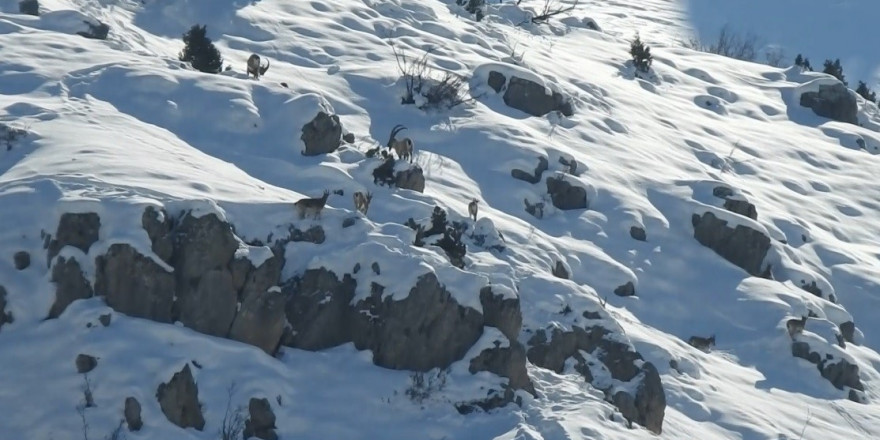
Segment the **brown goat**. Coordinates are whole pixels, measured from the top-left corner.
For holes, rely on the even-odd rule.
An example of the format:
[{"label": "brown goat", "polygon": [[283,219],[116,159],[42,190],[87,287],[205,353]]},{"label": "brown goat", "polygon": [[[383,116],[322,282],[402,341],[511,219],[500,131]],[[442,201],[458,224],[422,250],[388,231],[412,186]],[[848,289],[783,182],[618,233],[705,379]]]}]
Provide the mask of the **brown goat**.
[{"label": "brown goat", "polygon": [[365,194],[361,192],[355,192],[353,196],[354,204],[356,209],[364,215],[366,215],[368,211],[372,198],[372,193],[368,192]]},{"label": "brown goat", "polygon": [[414,142],[409,138],[397,139],[396,136],[400,131],[408,129],[402,125],[396,125],[392,130],[386,147],[393,149],[397,155],[399,159],[408,159],[411,164],[414,148]]},{"label": "brown goat", "polygon": [[321,198],[305,198],[295,202],[295,205],[300,219],[304,218],[308,215],[312,215],[315,219],[319,218],[329,196],[330,192],[329,190],[325,190]]},{"label": "brown goat", "polygon": [[255,79],[259,80],[260,76],[264,75],[269,68],[270,63],[268,59],[265,68],[261,64],[261,60],[260,56],[256,54],[252,54],[247,61],[247,71],[246,76],[250,77],[252,74]]}]

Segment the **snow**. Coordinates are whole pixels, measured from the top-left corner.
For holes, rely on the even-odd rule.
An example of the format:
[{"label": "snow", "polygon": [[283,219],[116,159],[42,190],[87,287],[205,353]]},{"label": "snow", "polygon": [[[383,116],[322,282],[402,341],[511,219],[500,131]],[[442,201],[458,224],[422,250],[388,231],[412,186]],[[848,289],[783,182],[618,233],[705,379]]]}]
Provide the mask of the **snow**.
[{"label": "snow", "polygon": [[[799,106],[799,94],[832,82],[826,75],[738,61],[680,47],[686,33],[713,34],[728,20],[818,64],[825,58],[841,57],[850,83],[877,75],[877,48],[864,43],[868,21],[880,8],[867,0],[792,5],[781,0],[727,4],[693,1],[587,2],[543,25],[519,24],[538,2],[492,4],[479,24],[452,0],[187,2],[43,0],[41,17],[21,16],[16,0],[0,0],[0,122],[29,132],[8,151],[0,150],[0,277],[14,321],[0,329],[0,410],[3,435],[12,438],[63,438],[82,429],[75,409],[82,396],[72,360],[81,352],[99,357],[98,368],[89,375],[98,407],[85,410],[93,439],[116,427],[125,396],[138,397],[147,427],[136,438],[216,438],[230,383],[236,382],[235,405],[260,395],[271,402],[281,438],[777,439],[810,438],[880,438],[880,346],[877,341],[880,277],[876,175],[880,137],[880,109],[859,98],[859,126],[826,120]],[[359,352],[350,344],[315,353],[285,348],[276,359],[250,346],[114,313],[110,328],[96,320],[110,310],[99,298],[74,302],[58,319],[44,320],[55,296],[43,243],[65,212],[97,212],[101,219],[100,238],[86,253],[68,246],[59,255],[76,258],[92,283],[95,259],[115,243],[126,243],[171,271],[153,252],[140,220],[146,206],[164,208],[169,216],[214,214],[233,225],[242,242],[268,242],[321,225],[325,243],[290,242],[285,246],[284,280],[321,266],[341,276],[359,265],[357,299],[367,295],[370,282],[383,284],[390,299],[404,299],[420,276],[433,271],[458,303],[481,311],[479,289],[491,284],[494,294],[521,299],[524,343],[538,329],[603,326],[615,332],[608,336],[632,345],[659,370],[668,401],[662,437],[636,426],[631,431],[598,389],[568,367],[560,374],[527,365],[540,397],[519,393],[524,405],[460,416],[451,404],[481,398],[507,381],[489,373],[470,374],[468,361],[486,348],[510,344],[496,329],[487,328],[476,345],[446,372],[446,385],[419,404],[406,397],[412,373],[375,367],[369,351]],[[400,81],[389,39],[412,56],[432,47],[430,66],[466,76],[473,101],[444,112],[399,105]],[[733,226],[743,225],[769,235],[775,281],[751,277],[694,240],[690,216],[709,211]],[[414,162],[425,171],[425,193],[373,186],[371,172],[381,161],[364,156],[401,123],[415,142]],[[575,115],[532,117],[508,107],[486,84],[489,69],[532,79],[572,99]],[[801,336],[815,350],[858,364],[867,404],[852,403],[807,361],[793,357],[784,321],[814,312]],[[191,360],[207,422],[204,432],[180,430],[165,420],[154,397],[156,387]],[[454,268],[437,246],[415,247],[407,219],[425,222],[436,205],[467,226],[465,269]],[[176,60],[181,35],[194,23],[203,23],[232,69],[217,76],[196,72]],[[302,156],[301,128],[320,111],[335,113],[356,142],[322,156]],[[564,178],[587,189],[590,210],[563,211],[551,207],[544,180],[565,170],[558,157],[576,159],[578,175]],[[655,55],[651,80],[632,78],[627,42],[638,30]],[[319,196],[324,189],[342,190],[343,196],[331,194],[320,219],[297,219],[292,204],[301,198]],[[758,208],[757,220],[724,211],[714,188],[723,185]],[[98,19],[112,26],[106,42],[77,37],[83,19]],[[245,79],[243,66],[251,52],[272,60],[271,69],[258,81]],[[551,167],[535,186],[509,177],[512,167],[532,171],[541,155]],[[269,247],[241,245],[237,254],[259,266],[273,255]],[[356,213],[350,200],[355,190],[374,193],[368,216]],[[706,353],[686,344],[689,336],[717,335],[717,347]],[[856,342],[837,347],[837,326],[852,320]],[[523,199],[547,203],[542,220],[523,211]],[[11,256],[20,249],[32,255],[31,267],[16,271]],[[599,364],[591,366],[598,385],[633,386],[615,383]],[[612,291],[631,281],[637,295],[619,298]],[[479,221],[468,220],[467,203],[479,199]],[[630,239],[630,226],[645,228],[646,242]],[[550,274],[558,261],[570,272],[570,280]],[[823,293],[821,299],[799,287],[815,281]],[[474,231],[488,236],[481,247],[468,236]]]}]

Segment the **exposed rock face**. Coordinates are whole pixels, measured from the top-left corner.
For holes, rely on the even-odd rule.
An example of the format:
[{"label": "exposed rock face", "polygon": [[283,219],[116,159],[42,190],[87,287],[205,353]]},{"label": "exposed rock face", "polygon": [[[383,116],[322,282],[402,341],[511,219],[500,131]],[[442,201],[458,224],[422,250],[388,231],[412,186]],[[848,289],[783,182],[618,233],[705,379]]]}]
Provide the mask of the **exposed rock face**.
[{"label": "exposed rock face", "polygon": [[644,229],[640,227],[634,226],[633,225],[630,229],[630,234],[633,239],[640,241],[646,241],[646,233]]},{"label": "exposed rock face", "polygon": [[548,177],[546,181],[547,190],[551,197],[552,202],[555,207],[562,210],[587,209],[588,205],[586,191],[584,188],[572,184],[562,177]]},{"label": "exposed rock face", "polygon": [[491,71],[487,82],[495,91],[500,93],[506,81],[507,89],[503,97],[505,104],[534,116],[542,116],[553,111],[558,111],[567,116],[573,116],[573,111],[570,101],[558,92],[549,93],[543,85],[529,80],[513,76],[508,81],[502,73],[495,71]]},{"label": "exposed rock face", "polygon": [[55,236],[48,244],[48,254],[47,263],[51,262],[62,248],[69,245],[78,248],[87,254],[90,246],[98,240],[100,227],[100,217],[95,213],[66,213],[61,216]]},{"label": "exposed rock face", "polygon": [[128,244],[114,244],[108,250],[106,254],[95,259],[97,270],[95,288],[97,294],[104,297],[108,305],[118,312],[131,316],[170,324],[172,317],[172,307],[175,291],[174,275],[166,270],[153,260],[140,254]]},{"label": "exposed rock face", "polygon": [[13,322],[13,317],[11,312],[6,312],[7,300],[6,301],[7,292],[4,286],[0,285],[0,329],[4,324]]},{"label": "exposed rock face", "polygon": [[519,298],[505,298],[501,295],[495,295],[492,291],[491,287],[488,286],[481,289],[480,294],[480,299],[483,310],[485,325],[497,328],[511,341],[517,341],[522,324],[522,317]]},{"label": "exposed rock face", "polygon": [[[581,350],[591,353],[599,359],[607,368],[613,379],[628,382],[638,377],[635,395],[618,393],[605,397],[617,406],[628,420],[637,423],[660,435],[666,405],[665,394],[656,368],[649,362],[641,362],[643,357],[628,345],[605,337],[611,332],[600,326],[594,326],[586,329],[575,327],[569,333],[556,329],[552,330],[552,337],[548,338],[546,331],[540,330],[529,340],[528,359],[535,365],[561,373],[567,359],[576,355]],[[585,374],[588,381],[593,378]],[[610,392],[610,388],[605,390],[606,394]]]},{"label": "exposed rock face", "polygon": [[157,211],[154,207],[150,206],[145,209],[142,218],[142,227],[146,231],[151,242],[153,252],[161,259],[165,262],[170,264],[173,253],[174,243],[171,234],[172,223],[168,215],[164,210]]},{"label": "exposed rock face", "polygon": [[216,215],[212,214],[197,217],[187,214],[175,232],[175,244],[173,262],[176,274],[178,295],[183,297],[198,287],[198,281],[204,274],[213,269],[227,268],[233,257],[239,245],[231,229],[230,225],[220,220]]},{"label": "exposed rock face", "polygon": [[196,290],[180,300],[180,313],[179,320],[186,326],[202,333],[222,337],[226,337],[236,313],[237,301],[237,295],[233,287],[231,274],[227,270],[213,269],[204,274],[200,279]]},{"label": "exposed rock face", "polygon": [[565,279],[569,279],[570,275],[564,264],[560,261],[557,261],[551,273],[558,278]]},{"label": "exposed rock face", "polygon": [[31,258],[29,253],[25,251],[19,251],[14,254],[13,259],[14,265],[17,270],[23,270],[29,267],[31,262]]},{"label": "exposed rock face", "polygon": [[96,23],[84,20],[84,23],[88,26],[88,30],[82,31],[77,32],[77,34],[86,38],[93,39],[106,40],[110,30],[110,26],[106,24],[99,21]]},{"label": "exposed rock face", "polygon": [[285,345],[308,350],[319,350],[336,346],[352,341],[350,316],[351,310],[349,304],[354,297],[356,285],[354,279],[347,275],[340,281],[333,272],[321,269],[312,269],[306,271],[303,275],[284,287],[283,291],[288,300],[286,307],[286,315],[292,329],[292,336],[286,338]]},{"label": "exposed rock face", "polygon": [[281,272],[283,261],[279,257],[272,256],[262,263],[259,267],[255,268],[247,260],[248,266],[248,270],[243,283],[242,287],[236,287],[240,292],[240,298],[244,303],[250,296],[264,293],[270,288],[278,285],[281,277]]},{"label": "exposed rock face", "polygon": [[126,397],[124,404],[124,417],[130,431],[138,431],[142,428],[143,424],[141,416],[141,406],[137,399],[133,397]]},{"label": "exposed rock face", "polygon": [[757,220],[757,213],[755,205],[745,200],[739,200],[730,198],[726,198],[723,206],[726,210],[745,216],[754,220]]},{"label": "exposed rock face", "polygon": [[476,357],[470,360],[469,371],[473,374],[482,371],[487,371],[502,377],[509,378],[509,387],[513,390],[524,390],[535,396],[537,396],[534,386],[527,373],[526,364],[526,352],[521,343],[513,341],[510,347],[496,347],[485,350]]},{"label": "exposed rock face", "polygon": [[307,156],[311,156],[330,153],[334,151],[341,145],[343,128],[337,115],[330,115],[322,111],[317,114],[313,120],[303,126],[302,131],[301,139],[305,145],[305,150],[301,153]]},{"label": "exposed rock face", "polygon": [[268,354],[273,355],[278,347],[285,325],[284,298],[280,291],[266,291],[251,294],[243,301],[229,332],[229,338],[250,344],[259,347]]},{"label": "exposed rock face", "polygon": [[324,229],[319,225],[315,225],[304,231],[295,228],[291,228],[289,240],[292,242],[308,242],[318,244],[325,242],[326,237]]},{"label": "exposed rock face", "polygon": [[538,156],[538,164],[532,174],[520,169],[513,169],[511,172],[511,176],[516,179],[525,181],[532,184],[539,183],[544,172],[548,170],[549,166],[548,160],[542,156]]},{"label": "exposed rock face", "polygon": [[157,390],[156,396],[162,411],[170,422],[182,428],[194,428],[200,431],[204,428],[205,422],[201,410],[201,406],[198,400],[198,390],[190,369],[189,363],[179,372],[174,374],[169,382],[160,384]]},{"label": "exposed rock face", "polygon": [[807,92],[802,94],[800,98],[800,106],[811,108],[816,115],[842,122],[853,124],[858,124],[858,106],[856,96],[845,86],[839,82],[833,85],[820,85],[817,92]]},{"label": "exposed rock face", "polygon": [[254,437],[264,440],[277,440],[278,437],[275,431],[275,424],[276,418],[267,399],[263,399],[251,398],[249,402],[249,418],[245,421],[245,425],[242,437],[246,439]]},{"label": "exposed rock face", "polygon": [[97,359],[92,356],[84,354],[80,354],[76,356],[75,362],[76,368],[78,373],[82,374],[87,373],[93,370],[97,365]]},{"label": "exposed rock face", "polygon": [[816,365],[821,375],[830,382],[837,388],[842,390],[846,387],[856,390],[864,391],[864,387],[860,380],[858,366],[851,363],[845,359],[835,359],[829,355],[824,357],[819,353],[811,350],[808,343],[801,341],[792,342],[792,356],[804,359]]},{"label": "exposed rock face", "polygon": [[700,244],[710,248],[728,261],[745,270],[753,276],[761,276],[764,272],[763,262],[770,247],[770,239],[760,232],[742,225],[738,225],[734,228],[727,227],[727,221],[717,218],[712,212],[705,212],[702,216],[695,214],[691,217],[694,228],[694,236]]},{"label": "exposed rock face", "polygon": [[52,268],[52,276],[51,280],[56,286],[56,299],[49,312],[48,318],[56,318],[61,315],[68,305],[76,300],[89,298],[93,296],[92,286],[85,278],[79,264],[75,258],[69,258],[59,257]]},{"label": "exposed rock face", "polygon": [[423,194],[425,187],[425,177],[422,168],[416,165],[406,170],[395,173],[395,185],[399,188],[412,190]]},{"label": "exposed rock face", "polygon": [[633,281],[629,281],[622,285],[617,287],[613,292],[615,295],[624,297],[629,296],[635,296],[635,289]]},{"label": "exposed rock face", "polygon": [[[851,343],[855,343],[854,340],[855,326],[852,321],[848,321],[840,324],[839,329],[841,334],[845,341]],[[2,307],[0,307],[0,312],[2,312]]]},{"label": "exposed rock face", "polygon": [[39,4],[38,0],[21,0],[19,3],[19,12],[23,14],[33,15],[34,16],[39,16]]}]

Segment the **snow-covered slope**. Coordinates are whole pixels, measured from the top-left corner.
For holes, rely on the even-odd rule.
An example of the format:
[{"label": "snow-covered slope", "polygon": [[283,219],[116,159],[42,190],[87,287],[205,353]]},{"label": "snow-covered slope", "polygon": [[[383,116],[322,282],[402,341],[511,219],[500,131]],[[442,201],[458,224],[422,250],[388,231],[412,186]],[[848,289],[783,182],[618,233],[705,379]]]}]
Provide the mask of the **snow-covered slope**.
[{"label": "snow-covered slope", "polygon": [[[339,272],[380,259],[382,275],[359,274],[359,298],[368,295],[367,282],[381,283],[395,300],[406,296],[418,276],[433,271],[460,304],[480,310],[479,288],[486,285],[520,300],[524,345],[539,329],[585,326],[584,312],[598,312],[659,371],[667,401],[662,439],[880,438],[880,323],[880,252],[876,171],[880,162],[880,112],[874,104],[858,101],[860,126],[827,120],[798,105],[801,94],[830,81],[823,75],[742,62],[675,46],[683,31],[691,28],[686,1],[586,2],[543,25],[519,24],[541,1],[493,3],[480,23],[452,0],[222,1],[42,0],[40,17],[18,14],[17,0],[0,0],[0,122],[29,133],[0,151],[0,277],[11,321],[0,328],[0,438],[80,438],[84,419],[94,439],[117,427],[126,396],[140,400],[146,429],[126,435],[138,439],[216,438],[226,410],[228,386],[235,383],[232,405],[246,405],[251,396],[265,396],[272,402],[279,438],[500,439],[658,438],[637,424],[629,429],[596,383],[625,387],[596,371],[591,385],[570,361],[561,373],[527,364],[539,397],[519,392],[523,404],[461,415],[452,404],[478,397],[499,378],[485,373],[470,374],[466,360],[451,365],[443,385],[418,404],[410,395],[412,373],[373,366],[373,355],[350,344],[315,352],[284,347],[275,358],[245,344],[115,313],[110,328],[97,322],[110,309],[100,297],[76,301],[57,319],[45,319],[56,297],[42,233],[54,233],[63,213],[97,212],[101,220],[99,241],[85,251],[68,246],[59,255],[76,258],[92,284],[97,269],[90,264],[114,243],[126,243],[160,263],[141,224],[145,206],[161,206],[169,212],[214,213],[234,226],[237,236],[249,242],[316,225],[325,227],[325,243],[287,243],[284,280],[321,266]],[[389,40],[412,57],[431,47],[431,66],[467,77],[471,101],[444,112],[400,105],[403,87]],[[752,277],[694,239],[693,216],[706,212],[768,236],[772,279]],[[454,267],[437,247],[412,247],[415,234],[404,222],[429,218],[435,205],[445,209],[450,219],[503,234],[503,252],[469,241],[463,270]],[[424,193],[374,185],[372,172],[382,161],[364,156],[398,124],[406,125],[426,180]],[[575,114],[534,117],[510,107],[486,82],[490,70],[537,79],[570,99]],[[201,366],[196,372],[205,430],[182,430],[165,419],[155,398],[155,388],[191,360]],[[816,352],[857,365],[864,390],[853,403],[808,361],[793,356],[786,320],[813,313],[799,339]],[[181,34],[196,22],[205,25],[231,69],[215,76],[194,71],[177,62]],[[303,156],[302,128],[320,110],[335,114],[356,140],[327,155]],[[547,177],[562,177],[586,192],[590,209],[554,209],[543,180],[535,185],[511,178],[511,169],[533,170],[539,156],[548,159]],[[638,30],[654,52],[653,74],[647,80],[633,76],[628,41]],[[98,357],[98,366],[89,376],[96,406],[79,413],[83,381],[73,362],[79,352]],[[292,203],[334,189],[321,219],[298,219]],[[718,186],[756,206],[756,220],[721,209]],[[368,215],[353,228],[340,225],[354,214],[351,193],[370,190],[374,195]],[[245,79],[244,64],[251,52],[271,59],[272,67],[260,81]],[[88,17],[111,25],[108,40],[86,39],[76,35]],[[493,329],[483,333],[464,360],[505,338]],[[687,344],[689,337],[716,335],[716,348],[705,353]],[[839,346],[835,337],[846,322],[856,323],[852,342]],[[23,250],[33,257],[29,267],[17,271],[12,255]],[[523,201],[546,204],[542,219],[525,212]],[[480,200],[479,223],[466,219],[472,197]],[[577,160],[577,172],[568,175],[559,158]],[[567,280],[550,274],[559,261],[571,275]],[[631,238],[632,227],[644,229],[646,241]],[[614,294],[630,282],[636,295]],[[814,283],[821,296],[799,288]]]}]

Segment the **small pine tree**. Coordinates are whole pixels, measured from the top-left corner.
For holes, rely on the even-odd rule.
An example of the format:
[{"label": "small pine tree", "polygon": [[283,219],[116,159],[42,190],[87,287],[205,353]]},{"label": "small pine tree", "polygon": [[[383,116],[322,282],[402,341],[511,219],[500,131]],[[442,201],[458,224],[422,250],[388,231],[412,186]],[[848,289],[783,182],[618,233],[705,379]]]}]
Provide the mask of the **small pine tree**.
[{"label": "small pine tree", "polygon": [[653,60],[653,58],[650,52],[650,48],[641,42],[639,34],[637,33],[634,40],[631,43],[630,53],[632,57],[633,64],[639,72],[647,73],[649,70]]},{"label": "small pine tree", "polygon": [[833,62],[830,60],[825,60],[824,66],[823,73],[829,74],[841,81],[844,85],[848,84],[845,78],[841,64],[839,59],[837,59]]},{"label": "small pine tree", "polygon": [[798,54],[795,59],[794,62],[796,66],[802,67],[804,62],[804,60],[802,54]]},{"label": "small pine tree", "polygon": [[813,70],[810,64],[810,62],[808,58],[802,56],[802,54],[798,54],[796,58],[795,59],[795,65],[800,67],[805,71],[811,71]]},{"label": "small pine tree", "polygon": [[865,82],[859,81],[858,89],[857,87],[856,92],[861,96],[867,100],[872,102],[876,102],[876,93],[869,88]]},{"label": "small pine tree", "polygon": [[200,26],[196,24],[187,32],[182,36],[185,46],[178,56],[180,60],[191,64],[193,68],[206,73],[219,73],[222,68],[222,64],[223,60],[219,51],[206,35],[206,26]]}]

